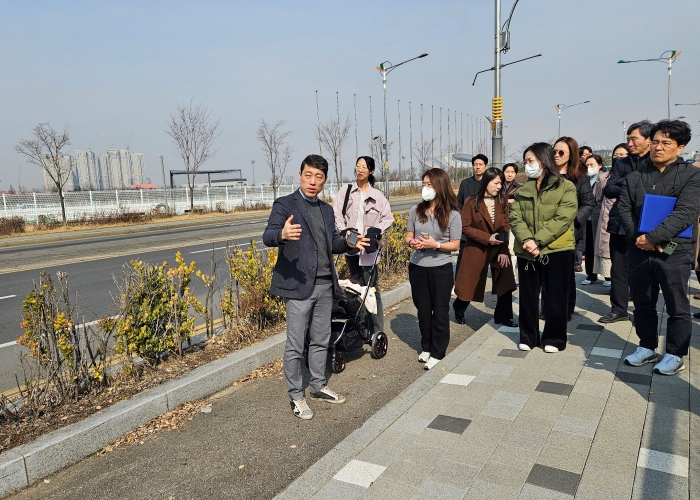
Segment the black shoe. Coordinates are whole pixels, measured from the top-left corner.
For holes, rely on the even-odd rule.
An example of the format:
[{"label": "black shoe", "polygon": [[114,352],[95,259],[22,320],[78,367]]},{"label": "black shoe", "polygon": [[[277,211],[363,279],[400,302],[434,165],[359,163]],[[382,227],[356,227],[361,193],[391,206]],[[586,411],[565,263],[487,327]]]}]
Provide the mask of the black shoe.
[{"label": "black shoe", "polygon": [[598,322],[603,323],[612,323],[620,321],[628,321],[629,319],[628,315],[619,315],[615,313],[611,312],[606,315],[599,318]]},{"label": "black shoe", "polygon": [[502,321],[498,321],[494,320],[495,323],[498,324],[508,327],[512,328],[516,328],[520,325],[512,320],[514,319],[507,319]]},{"label": "black shoe", "polygon": [[453,307],[453,310],[455,315],[455,319],[456,323],[461,324],[466,324],[465,318],[464,317],[466,310],[459,311]]},{"label": "black shoe", "polygon": [[539,317],[540,320],[545,321],[546,321],[546,317],[544,313],[542,312],[540,312]]},{"label": "black shoe", "polygon": [[583,269],[581,265],[579,264],[575,264],[574,268],[575,272],[583,272]]},{"label": "black shoe", "polygon": [[700,319],[700,312],[695,312],[697,313],[693,313],[693,317],[696,318]]}]

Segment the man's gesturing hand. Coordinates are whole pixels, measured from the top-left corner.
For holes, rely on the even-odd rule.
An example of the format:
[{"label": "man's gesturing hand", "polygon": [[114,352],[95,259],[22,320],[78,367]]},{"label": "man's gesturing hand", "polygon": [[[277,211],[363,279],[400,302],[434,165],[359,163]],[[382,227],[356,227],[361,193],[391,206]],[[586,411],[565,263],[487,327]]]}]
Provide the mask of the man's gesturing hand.
[{"label": "man's gesturing hand", "polygon": [[300,224],[292,224],[293,216],[292,214],[286,221],[281,234],[283,240],[299,241],[302,230]]}]

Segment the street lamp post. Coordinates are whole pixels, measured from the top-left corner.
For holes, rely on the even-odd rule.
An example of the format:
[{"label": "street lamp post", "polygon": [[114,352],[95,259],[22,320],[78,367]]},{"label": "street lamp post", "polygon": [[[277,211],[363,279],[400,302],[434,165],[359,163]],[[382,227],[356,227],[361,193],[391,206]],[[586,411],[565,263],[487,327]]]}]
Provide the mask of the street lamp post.
[{"label": "street lamp post", "polygon": [[252,178],[253,184],[254,187],[255,185],[255,169],[254,171],[255,160],[253,160],[251,161],[252,169],[252,174],[253,180]]},{"label": "street lamp post", "polygon": [[667,50],[661,54],[658,58],[641,60],[634,60],[630,61],[624,60],[619,60],[618,64],[634,63],[639,62],[658,62],[667,63],[668,75],[667,98],[667,109],[668,111],[667,116],[670,120],[670,116],[671,84],[672,64],[681,53],[681,51]]},{"label": "street lamp post", "polygon": [[387,82],[387,75],[396,68],[411,61],[428,56],[429,54],[425,53],[418,56],[394,65],[388,61],[383,62],[376,68],[381,72],[383,80],[384,117],[384,134],[382,147],[384,164],[383,169],[385,184],[385,197],[389,199],[389,177],[388,172],[389,168],[388,155],[388,143],[387,104],[386,86]]},{"label": "street lamp post", "polygon": [[563,110],[572,107],[579,105],[585,104],[591,102],[588,100],[582,102],[570,105],[560,104],[555,105],[555,109],[557,109],[558,113],[558,132],[557,137],[561,137],[560,127],[561,123],[561,114]]},{"label": "street lamp post", "polygon": [[627,138],[627,132],[626,134],[627,125],[627,121],[622,121],[621,123],[623,131],[623,142],[626,142]]}]

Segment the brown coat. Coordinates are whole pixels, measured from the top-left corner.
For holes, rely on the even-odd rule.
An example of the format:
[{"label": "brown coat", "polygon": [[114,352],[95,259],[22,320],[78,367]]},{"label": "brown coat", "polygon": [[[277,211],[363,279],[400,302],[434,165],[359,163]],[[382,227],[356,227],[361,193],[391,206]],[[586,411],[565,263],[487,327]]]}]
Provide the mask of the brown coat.
[{"label": "brown coat", "polygon": [[455,293],[462,301],[470,301],[483,302],[488,268],[491,267],[492,283],[492,292],[498,296],[516,289],[512,259],[509,267],[501,268],[497,260],[499,253],[510,257],[507,242],[497,246],[488,244],[491,235],[495,233],[510,232],[509,221],[509,208],[507,203],[503,207],[496,198],[495,205],[495,220],[493,224],[487,208],[482,201],[477,211],[474,197],[465,201],[462,211],[462,232],[467,237],[455,286]]},{"label": "brown coat", "polygon": [[615,200],[607,199],[603,193],[608,180],[610,176],[610,172],[605,172],[600,174],[593,187],[593,192],[600,214],[598,220],[594,220],[595,227],[593,229],[595,235],[594,250],[594,255],[603,258],[610,259],[610,253],[609,244],[610,236],[607,229],[609,218],[609,213]]}]

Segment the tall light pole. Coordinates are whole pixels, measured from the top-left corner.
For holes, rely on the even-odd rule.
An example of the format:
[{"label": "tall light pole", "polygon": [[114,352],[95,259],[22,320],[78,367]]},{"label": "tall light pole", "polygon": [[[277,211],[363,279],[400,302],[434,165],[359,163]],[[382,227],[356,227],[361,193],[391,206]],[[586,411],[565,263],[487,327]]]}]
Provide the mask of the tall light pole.
[{"label": "tall light pole", "polygon": [[622,121],[621,123],[623,131],[623,142],[626,142],[627,138],[627,121]]},{"label": "tall light pole", "polygon": [[255,169],[254,171],[255,160],[252,160],[251,163],[252,167],[253,181],[253,186],[255,186]]},{"label": "tall light pole", "polygon": [[557,109],[558,113],[558,132],[557,137],[561,137],[560,127],[561,123],[561,114],[563,110],[572,107],[588,103],[590,103],[589,99],[585,101],[570,105],[560,104],[555,105],[555,109]]},{"label": "tall light pole", "polygon": [[619,60],[617,64],[623,64],[641,62],[661,62],[667,64],[668,75],[667,96],[667,119],[671,118],[670,108],[671,92],[671,85],[672,65],[675,60],[681,53],[681,51],[667,50],[661,54],[658,58],[641,60],[634,60],[630,61],[626,60]]},{"label": "tall light pole", "polygon": [[388,135],[387,112],[387,98],[386,91],[387,75],[396,68],[411,61],[428,56],[429,54],[425,53],[418,56],[394,65],[388,61],[383,62],[376,68],[381,72],[383,81],[384,114],[384,129],[385,133],[383,139],[383,153],[384,167],[383,169],[385,181],[385,197],[389,199],[389,177],[388,172],[389,168],[388,155]]},{"label": "tall light pole", "polygon": [[160,161],[161,165],[162,177],[164,185],[164,198],[166,210],[167,212],[168,206],[167,187],[165,173],[163,156],[159,156]]}]

